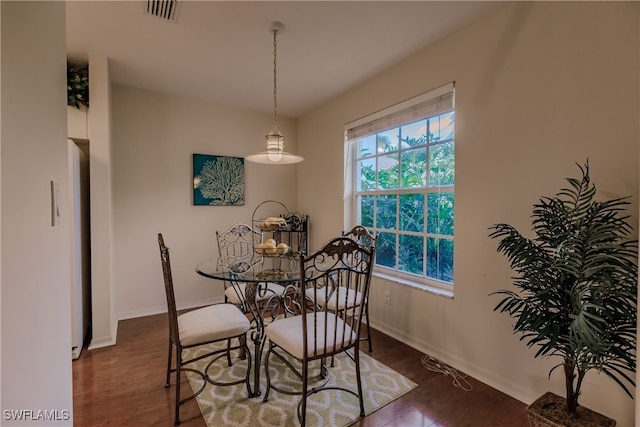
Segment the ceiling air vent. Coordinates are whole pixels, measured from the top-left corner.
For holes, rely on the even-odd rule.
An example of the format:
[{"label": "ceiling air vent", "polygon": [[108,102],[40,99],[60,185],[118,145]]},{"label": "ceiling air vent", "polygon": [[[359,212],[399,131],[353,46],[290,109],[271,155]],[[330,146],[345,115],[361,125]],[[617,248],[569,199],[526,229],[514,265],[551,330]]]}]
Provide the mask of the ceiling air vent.
[{"label": "ceiling air vent", "polygon": [[147,7],[147,13],[170,21],[174,20],[176,16],[176,11],[178,4],[178,0],[148,0]]}]

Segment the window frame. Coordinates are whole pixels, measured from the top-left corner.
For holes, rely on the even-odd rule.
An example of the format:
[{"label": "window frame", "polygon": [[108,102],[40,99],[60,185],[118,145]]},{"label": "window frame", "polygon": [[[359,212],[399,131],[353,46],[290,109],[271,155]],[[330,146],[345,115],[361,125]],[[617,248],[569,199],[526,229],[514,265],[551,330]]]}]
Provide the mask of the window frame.
[{"label": "window frame", "polygon": [[[447,185],[429,186],[429,163],[426,164],[427,171],[424,187],[387,189],[383,190],[377,189],[378,175],[378,168],[376,163],[376,190],[358,190],[358,160],[362,159],[358,154],[356,141],[368,135],[382,133],[388,129],[399,128],[407,124],[452,112],[454,119],[453,135],[449,141],[453,143],[455,165],[455,82],[448,84],[366,116],[345,125],[345,168],[344,217],[345,229],[355,226],[360,214],[359,195],[385,195],[420,194],[424,196],[424,230],[417,232],[405,231],[397,224],[394,232],[396,239],[396,254],[400,235],[418,235],[427,239],[431,237],[444,237],[452,242],[455,250],[455,230],[451,236],[428,232],[426,214],[428,207],[429,194],[449,192],[454,194],[454,219],[455,217],[455,174],[453,183]],[[425,240],[423,272],[419,275],[375,264],[373,275],[395,282],[447,296],[453,296],[455,277],[455,259],[453,265],[452,283],[427,276],[427,240]],[[451,96],[449,109],[438,103],[422,112],[416,106],[422,106],[447,94]],[[427,159],[431,148],[447,141],[439,141],[435,144],[425,140]],[[393,153],[400,155],[406,148],[398,147]],[[377,228],[367,227],[376,234],[384,231]],[[375,160],[380,157],[374,153],[371,157]],[[396,222],[401,219],[396,215]],[[353,137],[355,128],[357,134]]]}]

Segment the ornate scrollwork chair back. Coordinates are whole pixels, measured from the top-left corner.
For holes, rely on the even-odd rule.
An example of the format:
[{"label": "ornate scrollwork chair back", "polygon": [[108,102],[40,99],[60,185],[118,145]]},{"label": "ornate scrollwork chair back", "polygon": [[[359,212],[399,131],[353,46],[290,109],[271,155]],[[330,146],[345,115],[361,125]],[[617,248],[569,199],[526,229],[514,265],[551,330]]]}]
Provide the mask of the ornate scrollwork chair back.
[{"label": "ornate scrollwork chair back", "polygon": [[[351,230],[343,232],[343,236],[351,238],[363,246],[375,249],[378,237],[370,233],[368,229],[361,225],[356,225]],[[368,341],[368,352],[373,352],[371,334],[368,305],[368,297],[364,301],[364,306],[363,315],[366,320],[365,324],[367,332],[365,336],[361,336],[361,340],[365,340]]]},{"label": "ornate scrollwork chair back", "polygon": [[[236,224],[223,232],[216,231],[216,236],[219,254],[218,268],[240,274],[258,268],[262,261],[262,257],[256,254],[256,248],[262,241],[262,233],[253,229],[247,224]],[[246,284],[226,281],[224,285],[225,300],[240,307],[245,314],[252,311],[245,294]],[[256,297],[256,302],[266,304],[269,299],[281,296],[286,288],[276,283],[268,283],[267,288]]]},{"label": "ornate scrollwork chair back", "polygon": [[361,225],[355,225],[352,229],[348,231],[344,231],[342,235],[350,238],[354,240],[359,244],[366,247],[371,247],[375,248],[377,239],[377,237],[370,233],[368,229]]},{"label": "ornate scrollwork chair back", "polygon": [[[301,425],[305,426],[307,397],[317,392],[331,390],[343,390],[358,397],[361,411],[360,415],[364,417],[364,408],[359,358],[360,329],[363,309],[362,298],[366,298],[370,283],[372,264],[375,249],[362,246],[352,239],[345,237],[337,237],[325,244],[323,248],[307,257],[302,256],[300,262],[301,284],[298,298],[301,303],[300,315],[276,320],[266,328],[266,334],[269,339],[269,348],[266,355],[265,368],[267,379],[267,388],[264,400],[267,400],[271,388],[286,394],[302,394],[298,409],[298,415]],[[351,359],[346,359],[341,363],[354,363],[357,385],[357,390],[353,390],[336,378],[336,384],[328,386],[330,371],[324,363],[325,359],[341,353],[351,349],[353,354]],[[273,356],[286,363],[302,381],[300,392],[282,388],[280,384],[272,383],[269,373],[269,362]],[[310,378],[310,363],[317,360],[320,365],[320,381]],[[345,309],[339,310],[330,307],[326,302],[332,299],[344,300]],[[286,354],[301,363],[299,368],[287,360]],[[313,420],[314,424],[321,424],[323,420]]]},{"label": "ornate scrollwork chair back", "polygon": [[[232,365],[231,356],[231,350],[241,350],[241,354],[248,354],[249,350],[246,344],[246,335],[251,326],[246,316],[233,304],[215,304],[197,309],[178,315],[169,253],[169,249],[164,242],[163,235],[159,232],[158,237],[168,311],[169,325],[169,348],[165,387],[170,387],[171,373],[176,373],[175,388],[176,388],[174,425],[180,425],[179,409],[181,405],[202,393],[208,383],[220,386],[232,385],[246,383],[248,395],[252,395],[249,380],[251,368],[250,358],[247,358],[246,378],[232,382],[224,382],[213,379],[209,372],[215,361],[226,356],[228,366]],[[203,380],[201,388],[192,395],[186,398],[181,398],[181,371],[190,371],[199,374]],[[227,346],[213,346],[205,351],[198,352],[198,356],[188,359],[184,358],[183,350],[193,347],[216,343],[225,341]],[[211,358],[205,368],[201,371],[187,365],[205,358]],[[173,351],[174,347],[176,351],[175,367],[172,368]]]},{"label": "ornate scrollwork chair back", "polygon": [[247,271],[253,268],[255,264],[260,262],[260,258],[256,256],[255,249],[262,240],[262,234],[245,224],[235,224],[228,229],[222,232],[216,230],[216,237],[219,256],[219,268],[226,269],[238,273]]}]

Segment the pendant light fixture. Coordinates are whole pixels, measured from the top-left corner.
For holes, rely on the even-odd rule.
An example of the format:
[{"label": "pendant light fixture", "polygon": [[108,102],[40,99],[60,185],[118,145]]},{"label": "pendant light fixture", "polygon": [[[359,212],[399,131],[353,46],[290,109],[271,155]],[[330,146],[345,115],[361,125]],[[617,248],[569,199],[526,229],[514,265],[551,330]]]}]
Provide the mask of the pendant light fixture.
[{"label": "pendant light fixture", "polygon": [[292,154],[284,151],[284,137],[279,131],[277,127],[277,35],[284,29],[284,25],[279,22],[275,21],[271,23],[269,30],[273,35],[273,56],[274,54],[273,65],[273,128],[266,136],[267,146],[266,151],[246,157],[246,160],[257,163],[270,164],[292,164],[304,161],[303,157]]}]

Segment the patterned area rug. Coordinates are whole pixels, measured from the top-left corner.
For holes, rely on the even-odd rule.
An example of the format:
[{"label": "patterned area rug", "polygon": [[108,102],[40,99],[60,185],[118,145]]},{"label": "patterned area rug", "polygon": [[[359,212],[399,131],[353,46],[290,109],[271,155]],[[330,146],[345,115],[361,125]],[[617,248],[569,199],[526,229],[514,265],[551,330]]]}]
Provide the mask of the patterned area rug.
[{"label": "patterned area rug", "polygon": [[[300,396],[280,393],[272,389],[270,393],[268,402],[263,402],[266,382],[263,363],[260,368],[262,397],[248,398],[245,384],[221,387],[208,384],[204,391],[196,398],[207,425],[211,427],[228,426],[238,427],[247,426],[275,427],[299,425],[296,413]],[[370,414],[415,388],[416,384],[361,351],[360,360],[366,415]],[[350,425],[359,418],[359,406],[357,397],[345,392],[333,390],[317,393],[308,398],[307,409],[307,425],[344,427]],[[329,368],[329,384],[347,385],[348,389],[357,390],[354,363],[347,355],[342,354],[336,357],[334,366]],[[247,362],[234,357],[234,364],[231,368],[227,367],[225,358],[220,359],[208,370],[211,378],[222,381],[228,381],[241,378],[245,375]],[[299,390],[301,383],[277,358],[271,357],[270,362],[271,382],[276,382],[283,388],[282,384],[289,384]],[[186,372],[193,390],[201,388],[202,380],[197,374]],[[200,371],[205,368],[208,358],[192,364]],[[199,353],[202,348],[198,347],[190,350],[186,356]],[[252,366],[252,384],[255,366]],[[319,373],[319,368],[311,371]]]}]

